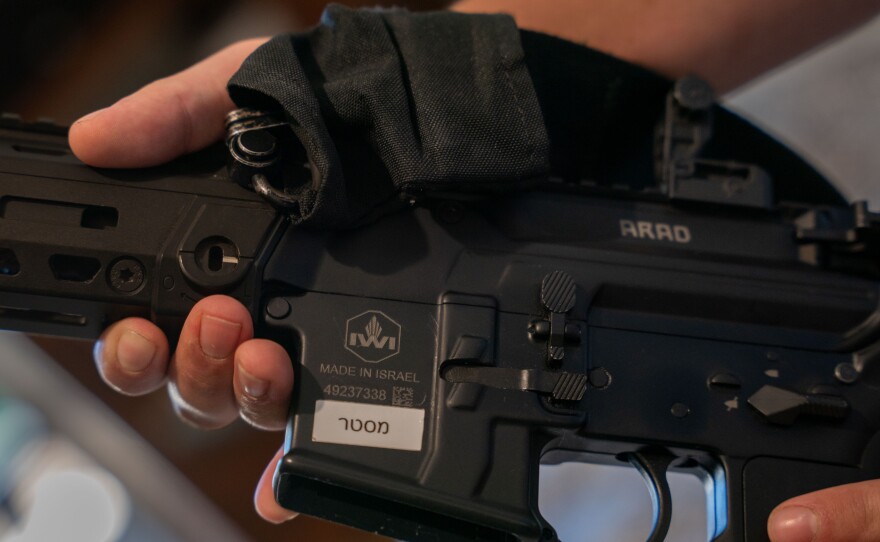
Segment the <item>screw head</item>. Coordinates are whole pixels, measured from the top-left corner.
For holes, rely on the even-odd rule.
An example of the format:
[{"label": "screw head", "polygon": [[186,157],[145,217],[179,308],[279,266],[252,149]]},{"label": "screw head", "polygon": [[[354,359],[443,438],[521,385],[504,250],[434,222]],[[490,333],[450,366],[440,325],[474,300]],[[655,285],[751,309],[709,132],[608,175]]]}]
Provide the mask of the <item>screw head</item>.
[{"label": "screw head", "polygon": [[670,411],[673,416],[677,418],[684,418],[690,414],[690,408],[686,405],[682,403],[674,403],[671,408]]},{"label": "screw head", "polygon": [[145,278],[145,270],[143,265],[138,261],[132,258],[121,258],[114,263],[111,267],[108,274],[108,278],[111,288],[116,291],[122,293],[132,293],[140,289],[144,282]]},{"label": "screw head", "polygon": [[834,374],[836,379],[841,382],[847,384],[853,384],[859,379],[860,374],[857,368],[851,363],[840,363],[835,367]]},{"label": "screw head", "polygon": [[694,110],[706,110],[714,103],[715,99],[714,92],[710,85],[701,79],[692,75],[688,75],[676,81],[674,88],[674,96],[676,101],[683,107]]}]

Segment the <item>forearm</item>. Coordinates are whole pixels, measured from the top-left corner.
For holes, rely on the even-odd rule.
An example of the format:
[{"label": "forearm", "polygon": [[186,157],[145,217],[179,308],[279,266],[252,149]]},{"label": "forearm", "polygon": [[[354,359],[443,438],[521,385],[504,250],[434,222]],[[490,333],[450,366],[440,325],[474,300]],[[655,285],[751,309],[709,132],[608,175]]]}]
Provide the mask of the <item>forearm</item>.
[{"label": "forearm", "polygon": [[466,12],[505,12],[514,16],[521,27],[551,34],[588,45],[623,59],[640,64],[671,77],[694,73],[708,80],[720,91],[730,90],[812,47],[865,21],[880,11],[880,0],[850,0],[843,2],[827,0],[744,0],[726,1],[684,0],[552,0],[546,3],[531,0],[462,0],[453,6],[454,10]]}]

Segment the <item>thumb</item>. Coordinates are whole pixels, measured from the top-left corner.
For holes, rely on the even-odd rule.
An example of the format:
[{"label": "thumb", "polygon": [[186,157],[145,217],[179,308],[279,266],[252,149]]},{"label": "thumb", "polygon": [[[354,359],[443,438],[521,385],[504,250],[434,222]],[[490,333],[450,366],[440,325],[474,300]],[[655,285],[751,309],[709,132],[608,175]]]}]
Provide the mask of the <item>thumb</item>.
[{"label": "thumb", "polygon": [[267,466],[257,486],[254,497],[254,502],[257,513],[265,520],[275,524],[279,524],[294,518],[299,514],[285,509],[278,504],[274,496],[272,484],[273,476],[278,464],[283,459],[283,449],[278,451],[274,457]]},{"label": "thumb", "polygon": [[823,490],[797,497],[784,502],[776,508],[770,516],[768,523],[768,533],[772,542],[867,542],[880,540],[880,480],[872,480]]},{"label": "thumb", "polygon": [[205,147],[223,137],[225,116],[235,106],[226,92],[226,83],[248,55],[266,40],[261,38],[237,42],[182,72],[154,82],[111,106],[81,118],[71,126],[69,136],[70,147],[80,160],[93,166],[104,167],[142,167],[156,165]]}]

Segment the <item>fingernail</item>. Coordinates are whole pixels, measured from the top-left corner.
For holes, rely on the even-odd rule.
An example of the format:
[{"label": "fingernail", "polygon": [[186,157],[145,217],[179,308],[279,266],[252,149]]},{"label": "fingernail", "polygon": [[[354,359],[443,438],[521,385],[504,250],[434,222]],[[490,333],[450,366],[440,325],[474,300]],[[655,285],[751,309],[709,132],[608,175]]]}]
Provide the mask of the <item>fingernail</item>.
[{"label": "fingernail", "polygon": [[141,335],[133,331],[127,331],[119,338],[116,349],[116,357],[119,364],[125,372],[134,373],[138,373],[143,371],[149,366],[152,361],[157,349],[156,345]]},{"label": "fingernail", "polygon": [[269,382],[252,375],[239,366],[238,371],[240,380],[245,394],[254,398],[258,399],[266,395],[269,387]]},{"label": "fingernail", "polygon": [[78,124],[90,120],[94,118],[105,111],[110,108],[104,108],[97,110],[86,115],[76,120],[73,124]]},{"label": "fingernail", "polygon": [[232,355],[238,343],[241,328],[241,324],[233,322],[209,315],[204,315],[201,322],[200,341],[201,349],[206,356],[219,359],[225,359]]},{"label": "fingernail", "polygon": [[818,518],[810,509],[799,506],[790,506],[775,512],[771,515],[768,531],[773,542],[811,542],[818,530]]}]

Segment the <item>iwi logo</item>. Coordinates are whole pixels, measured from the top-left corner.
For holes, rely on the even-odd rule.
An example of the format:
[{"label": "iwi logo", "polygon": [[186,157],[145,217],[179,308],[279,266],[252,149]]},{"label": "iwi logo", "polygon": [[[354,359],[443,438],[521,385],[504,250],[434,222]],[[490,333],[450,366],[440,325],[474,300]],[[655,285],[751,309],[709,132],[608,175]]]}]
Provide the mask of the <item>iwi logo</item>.
[{"label": "iwi logo", "polygon": [[347,320],[345,348],[364,361],[374,363],[381,361],[397,354],[399,350],[401,327],[398,323],[380,311],[370,310]]}]

